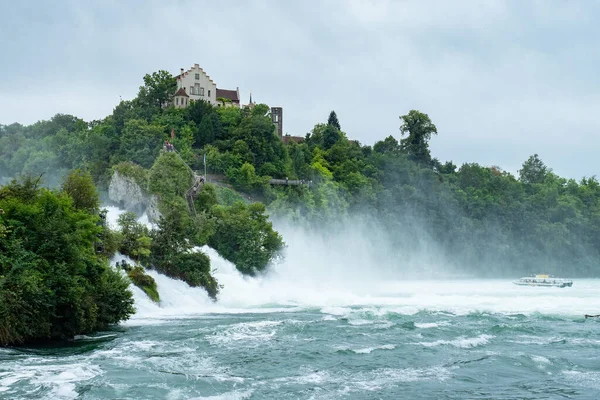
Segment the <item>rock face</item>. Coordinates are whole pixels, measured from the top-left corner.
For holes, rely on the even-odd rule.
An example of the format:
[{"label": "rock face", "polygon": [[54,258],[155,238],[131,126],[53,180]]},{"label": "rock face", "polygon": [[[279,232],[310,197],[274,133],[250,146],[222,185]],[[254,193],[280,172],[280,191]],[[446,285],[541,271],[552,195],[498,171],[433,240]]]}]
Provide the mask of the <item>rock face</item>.
[{"label": "rock face", "polygon": [[156,222],[160,219],[160,214],[158,210],[158,198],[154,195],[147,195],[144,191],[133,178],[126,176],[115,171],[111,179],[109,186],[108,195],[110,200],[118,204],[122,208],[140,215],[144,212],[147,213],[149,221]]}]

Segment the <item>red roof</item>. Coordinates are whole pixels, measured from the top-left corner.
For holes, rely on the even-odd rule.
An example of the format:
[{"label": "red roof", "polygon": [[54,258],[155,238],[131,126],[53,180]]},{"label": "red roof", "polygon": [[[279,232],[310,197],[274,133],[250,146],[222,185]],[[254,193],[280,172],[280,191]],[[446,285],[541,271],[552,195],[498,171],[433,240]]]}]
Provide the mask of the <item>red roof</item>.
[{"label": "red roof", "polygon": [[180,96],[189,97],[188,95],[183,88],[180,88],[175,94],[174,96]]},{"label": "red roof", "polygon": [[216,88],[216,97],[217,99],[221,97],[227,99],[228,99],[235,103],[239,103],[239,100],[237,90],[228,90]]}]

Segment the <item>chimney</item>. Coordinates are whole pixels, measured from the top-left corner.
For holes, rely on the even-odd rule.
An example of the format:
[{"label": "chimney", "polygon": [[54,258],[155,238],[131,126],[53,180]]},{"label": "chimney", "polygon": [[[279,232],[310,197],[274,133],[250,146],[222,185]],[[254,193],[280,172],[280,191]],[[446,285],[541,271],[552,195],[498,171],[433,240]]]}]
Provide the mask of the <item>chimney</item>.
[{"label": "chimney", "polygon": [[183,77],[184,72],[184,68],[180,68],[181,77],[182,75]]}]

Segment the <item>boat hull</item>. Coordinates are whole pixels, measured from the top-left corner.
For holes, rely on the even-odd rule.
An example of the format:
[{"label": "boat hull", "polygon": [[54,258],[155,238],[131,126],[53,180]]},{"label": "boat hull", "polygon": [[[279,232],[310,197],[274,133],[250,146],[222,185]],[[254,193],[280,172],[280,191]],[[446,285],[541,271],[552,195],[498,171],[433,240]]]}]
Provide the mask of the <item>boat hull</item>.
[{"label": "boat hull", "polygon": [[529,282],[516,281],[512,282],[516,285],[521,286],[529,286],[550,287],[560,287],[558,288],[572,287],[573,283],[572,281],[558,282]]}]

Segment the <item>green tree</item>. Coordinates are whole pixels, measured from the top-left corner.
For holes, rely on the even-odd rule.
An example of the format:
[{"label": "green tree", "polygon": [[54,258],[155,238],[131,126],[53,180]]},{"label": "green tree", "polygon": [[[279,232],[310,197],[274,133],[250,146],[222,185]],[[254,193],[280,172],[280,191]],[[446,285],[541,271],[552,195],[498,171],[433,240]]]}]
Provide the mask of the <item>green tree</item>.
[{"label": "green tree", "polygon": [[198,128],[196,138],[196,142],[200,146],[204,146],[208,144],[212,144],[215,140],[215,136],[212,119],[210,115],[205,115],[202,120]]},{"label": "green tree", "polygon": [[129,212],[125,212],[118,217],[118,224],[121,229],[121,241],[119,251],[137,261],[146,261],[150,255],[151,241],[150,232],[146,226],[137,222],[136,214]]},{"label": "green tree", "polygon": [[248,206],[238,202],[231,206],[224,206],[218,205],[213,207],[212,212],[216,219],[216,232],[209,240],[209,245],[217,250],[221,256],[235,264],[238,270],[245,274],[253,275],[265,269],[283,247],[283,241],[280,235],[274,230],[265,213],[265,206],[261,203],[254,203]]},{"label": "green tree", "polygon": [[1,224],[6,225],[6,232],[0,239],[0,345],[16,344],[38,340],[57,340],[70,339],[75,335],[93,332],[126,319],[133,313],[133,299],[126,280],[108,266],[106,259],[96,253],[93,244],[102,228],[97,225],[98,215],[76,208],[69,195],[38,187],[39,181],[26,177],[22,182],[14,182],[0,189],[0,207],[3,211]]},{"label": "green tree", "polygon": [[523,164],[521,169],[518,171],[521,182],[528,184],[542,183],[546,177],[552,170],[547,167],[539,157],[536,153],[528,158]]},{"label": "green tree", "polygon": [[376,142],[373,147],[373,151],[380,153],[391,153],[398,152],[401,148],[399,143],[394,137],[390,135],[383,140]]},{"label": "green tree", "polygon": [[133,119],[126,122],[123,132],[120,139],[120,147],[112,159],[113,163],[124,161],[130,161],[138,164],[145,168],[152,166],[162,147],[164,134],[164,130],[161,126],[149,125],[146,121]]},{"label": "green tree", "polygon": [[406,151],[410,159],[422,165],[431,165],[431,156],[429,150],[429,141],[432,135],[437,133],[437,128],[431,121],[427,114],[422,113],[416,110],[410,110],[408,114],[400,117],[402,121],[400,129],[403,136],[407,134],[407,137],[401,140],[402,149]]},{"label": "green tree", "polygon": [[94,213],[98,211],[100,205],[99,196],[90,173],[79,170],[71,172],[65,179],[62,186],[62,190],[72,198],[74,207],[78,209],[86,211],[90,213]]},{"label": "green tree", "polygon": [[341,131],[341,127],[336,114],[335,111],[331,111],[329,115],[327,125],[333,126],[335,128],[340,131]]},{"label": "green tree", "polygon": [[163,107],[172,103],[172,100],[177,88],[176,78],[171,75],[168,71],[160,70],[151,74],[146,74],[143,79],[145,85],[140,87],[138,95],[138,100],[144,105],[159,110]]}]

